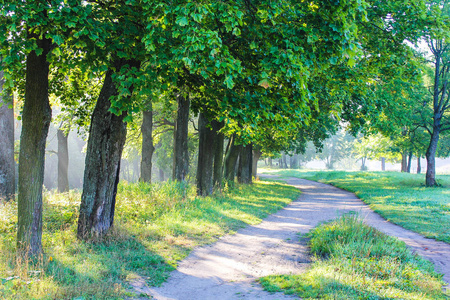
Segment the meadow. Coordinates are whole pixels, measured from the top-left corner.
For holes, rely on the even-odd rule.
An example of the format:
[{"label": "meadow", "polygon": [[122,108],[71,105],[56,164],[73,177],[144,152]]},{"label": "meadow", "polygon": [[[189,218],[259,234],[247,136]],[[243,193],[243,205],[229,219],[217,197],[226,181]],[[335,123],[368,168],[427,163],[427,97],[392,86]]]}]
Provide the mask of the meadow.
[{"label": "meadow", "polygon": [[438,175],[437,180],[440,186],[436,187],[424,187],[425,179],[423,174],[414,174],[394,172],[363,172],[329,171],[279,170],[265,170],[273,174],[280,175],[280,178],[294,177],[323,182],[354,193],[375,211],[389,221],[427,237],[450,243],[450,175]]},{"label": "meadow", "polygon": [[226,188],[221,192],[209,197],[202,198],[195,196],[195,189],[193,185],[170,182],[159,184],[129,183],[121,182],[118,189],[115,224],[112,231],[103,239],[87,243],[76,239],[76,232],[80,195],[79,190],[66,193],[44,192],[44,203],[43,254],[36,261],[22,261],[15,256],[17,212],[16,202],[0,202],[0,299],[118,299],[139,297],[130,286],[130,282],[137,278],[144,278],[148,286],[157,286],[166,280],[170,272],[176,268],[177,262],[186,257],[194,247],[211,243],[219,238],[249,224],[257,224],[266,216],[277,211],[299,196],[299,190],[281,183],[267,182],[257,182],[249,186],[238,185],[233,188]]}]

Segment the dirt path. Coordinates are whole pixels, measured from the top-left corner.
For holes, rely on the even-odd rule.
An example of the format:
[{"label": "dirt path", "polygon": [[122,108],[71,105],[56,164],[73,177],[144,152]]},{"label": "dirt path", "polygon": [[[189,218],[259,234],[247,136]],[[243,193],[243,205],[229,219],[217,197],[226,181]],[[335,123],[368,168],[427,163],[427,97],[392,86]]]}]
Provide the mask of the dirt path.
[{"label": "dirt path", "polygon": [[438,271],[445,273],[444,280],[450,283],[450,245],[429,239],[390,223],[374,213],[353,194],[329,185],[301,179],[290,178],[287,183],[302,189],[302,195],[284,209],[270,216],[258,225],[250,226],[238,231],[236,235],[229,235],[222,238],[214,244],[196,249],[187,257],[171,275],[168,281],[158,288],[148,288],[143,284],[135,283],[135,288],[141,292],[151,295],[156,299],[200,299],[204,300],[235,299],[294,299],[281,293],[273,294],[265,292],[255,281],[258,277],[275,274],[301,273],[309,263],[305,241],[298,241],[298,232],[306,233],[323,221],[333,219],[346,212],[353,211],[359,212],[366,223],[390,235],[395,236],[404,241],[416,252],[435,263]]}]

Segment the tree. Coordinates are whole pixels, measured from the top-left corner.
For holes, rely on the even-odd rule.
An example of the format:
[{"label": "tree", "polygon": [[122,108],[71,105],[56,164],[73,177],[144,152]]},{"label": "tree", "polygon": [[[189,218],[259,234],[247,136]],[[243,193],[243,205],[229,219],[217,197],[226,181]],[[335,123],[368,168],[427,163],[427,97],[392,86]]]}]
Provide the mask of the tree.
[{"label": "tree", "polygon": [[132,120],[132,114],[140,111],[142,98],[135,94],[144,91],[143,87],[151,74],[151,65],[142,63],[148,59],[142,41],[142,30],[146,27],[140,22],[142,14],[142,8],[139,3],[111,2],[107,1],[98,3],[94,0],[92,8],[92,22],[96,28],[94,32],[98,32],[94,43],[87,44],[92,48],[86,50],[86,58],[82,65],[91,64],[93,60],[100,70],[106,70],[102,88],[93,113],[90,126],[86,157],[86,162],[77,233],[78,238],[86,240],[92,237],[103,237],[113,225],[114,220],[117,186],[119,181],[120,163],[122,153],[126,138],[126,122]]},{"label": "tree", "polygon": [[51,119],[51,111],[48,92],[49,82],[49,63],[47,59],[52,42],[49,38],[40,38],[38,28],[27,28],[28,39],[36,41],[36,48],[27,55],[26,62],[26,71],[25,98],[22,117],[22,131],[20,141],[18,199],[18,221],[17,242],[19,250],[25,254],[35,256],[41,252],[42,245],[41,241],[42,231],[42,189],[44,170],[45,146]]},{"label": "tree", "polygon": [[[78,238],[83,239],[88,239],[92,237],[100,237],[107,233],[109,229],[113,224],[115,209],[115,202],[117,190],[117,185],[119,181],[120,163],[123,148],[126,138],[126,123],[123,121],[126,116],[126,110],[117,115],[111,112],[111,98],[119,95],[119,88],[117,83],[113,79],[114,70],[117,70],[118,74],[129,68],[135,72],[140,66],[140,62],[132,60],[117,59],[113,64],[110,70],[106,73],[102,89],[92,116],[86,155],[86,163],[77,234]],[[132,90],[128,97],[131,98]]]},{"label": "tree", "polygon": [[222,187],[223,172],[224,158],[224,134],[220,131],[224,126],[224,121],[220,122],[213,120],[211,125],[214,133],[215,134],[214,139],[215,148],[214,151],[213,182],[214,188],[219,189]]},{"label": "tree", "polygon": [[235,176],[236,164],[238,160],[240,152],[242,146],[236,144],[236,138],[234,135],[230,137],[227,148],[224,161],[224,177],[227,182],[232,185],[234,184]]},{"label": "tree", "polygon": [[15,171],[14,148],[14,117],[12,95],[8,92],[3,90],[3,86],[4,82],[3,77],[3,71],[0,71],[0,136],[2,137],[2,141],[0,144],[0,198],[4,198],[7,200],[13,199],[15,192]]},{"label": "tree", "polygon": [[254,145],[253,148],[252,166],[252,176],[256,178],[257,176],[257,165],[259,160],[263,153],[261,150],[261,146],[257,145]]},{"label": "tree", "polygon": [[[257,8],[244,0],[231,3],[206,2],[196,4],[188,3],[179,7],[170,4],[148,7],[146,11],[149,16],[166,15],[163,19],[148,17],[152,21],[151,30],[144,39],[148,50],[165,63],[157,63],[159,73],[178,78],[183,77],[189,87],[200,95],[192,102],[193,111],[202,113],[208,116],[208,121],[225,121],[226,127],[223,131],[227,136],[235,135],[235,145],[246,145],[258,139],[254,134],[255,128],[260,127],[261,131],[271,124],[281,132],[286,132],[295,128],[309,117],[309,111],[305,108],[310,100],[306,87],[309,75],[325,70],[329,65],[329,61],[343,61],[345,57],[353,57],[357,54],[356,28],[353,24],[356,11],[364,11],[364,4],[343,5],[326,2],[320,7],[301,2],[282,2],[262,1]],[[233,174],[234,166],[229,165],[225,170],[227,174]],[[199,151],[199,161],[203,161],[201,157],[205,151]],[[206,178],[206,176],[197,174],[197,178]],[[201,167],[198,172],[207,170]],[[226,160],[227,165],[232,160]]]},{"label": "tree", "polygon": [[[18,221],[17,242],[19,253],[36,257],[41,252],[42,218],[42,189],[46,140],[51,119],[51,111],[49,101],[49,80],[50,66],[55,67],[62,64],[66,64],[66,69],[70,69],[76,59],[75,55],[69,55],[62,59],[65,47],[64,42],[74,37],[95,37],[92,25],[86,18],[91,7],[84,2],[75,0],[62,6],[60,2],[37,1],[27,2],[12,0],[1,0],[0,6],[1,15],[0,20],[0,48],[6,88],[16,88],[20,97],[24,98],[22,131],[20,141],[18,195]],[[60,72],[60,76],[65,76],[64,72]],[[26,66],[25,71],[23,67],[24,61]]]},{"label": "tree", "polygon": [[253,155],[252,148],[252,144],[247,144],[249,145],[242,146],[241,151],[239,157],[239,162],[237,175],[239,183],[243,183],[248,184],[252,183],[252,161]]},{"label": "tree", "polygon": [[199,127],[199,153],[198,157],[197,178],[196,180],[197,184],[197,194],[202,196],[206,196],[211,194],[213,190],[213,168],[215,152],[214,141],[215,143],[215,133],[211,125],[211,122],[201,113],[199,116],[198,129]]},{"label": "tree", "polygon": [[173,172],[173,180],[185,181],[189,168],[188,138],[189,110],[190,106],[190,102],[189,95],[182,95],[181,92],[177,95],[177,101],[178,105],[177,114],[174,131],[174,139]]},{"label": "tree", "polygon": [[[435,159],[440,133],[450,130],[450,121],[449,117],[450,103],[449,81],[450,79],[450,45],[448,33],[448,29],[443,26],[430,34],[427,38],[427,43],[432,55],[434,68],[434,80],[432,90],[432,123],[426,128],[430,135],[430,142],[426,154],[427,163],[426,180],[426,186],[436,186]],[[445,17],[448,25],[450,5],[447,1],[438,1],[431,6],[432,9],[441,10],[443,16]],[[447,34],[444,35],[441,33],[447,29]]]},{"label": "tree", "polygon": [[153,145],[153,113],[152,104],[150,101],[149,105],[149,109],[144,111],[143,116],[141,128],[142,139],[140,175],[140,179],[141,181],[150,183],[152,175],[152,161],[153,153],[155,149]]}]

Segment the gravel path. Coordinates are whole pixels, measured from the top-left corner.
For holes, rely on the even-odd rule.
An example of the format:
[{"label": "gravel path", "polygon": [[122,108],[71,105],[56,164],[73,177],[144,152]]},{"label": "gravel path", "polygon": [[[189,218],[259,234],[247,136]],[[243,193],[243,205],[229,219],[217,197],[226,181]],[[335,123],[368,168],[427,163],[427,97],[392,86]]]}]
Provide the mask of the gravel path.
[{"label": "gravel path", "polygon": [[346,212],[356,211],[363,217],[366,223],[390,235],[395,236],[407,243],[414,251],[433,262],[439,272],[445,273],[444,280],[450,283],[450,245],[426,238],[388,222],[373,212],[360,200],[355,195],[332,186],[307,180],[291,178],[286,182],[302,190],[302,195],[295,201],[277,213],[269,216],[258,225],[250,226],[240,230],[234,235],[227,235],[214,244],[195,249],[178,267],[160,288],[148,288],[143,280],[132,283],[136,290],[152,296],[156,299],[204,300],[237,299],[296,299],[279,293],[271,294],[264,291],[254,279],[271,274],[302,273],[309,263],[306,241],[298,239],[297,232],[306,233],[321,222],[333,219]]}]

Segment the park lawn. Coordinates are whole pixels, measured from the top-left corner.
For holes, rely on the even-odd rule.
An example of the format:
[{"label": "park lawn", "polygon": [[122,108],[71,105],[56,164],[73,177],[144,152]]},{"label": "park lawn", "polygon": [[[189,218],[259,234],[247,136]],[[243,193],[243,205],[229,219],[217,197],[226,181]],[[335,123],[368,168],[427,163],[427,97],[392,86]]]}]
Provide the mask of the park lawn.
[{"label": "park lawn", "polygon": [[389,221],[427,237],[450,243],[450,175],[437,175],[437,181],[442,186],[430,188],[424,186],[425,178],[424,174],[414,174],[394,172],[357,172],[333,171],[271,170],[270,174],[279,174],[281,178],[294,177],[307,179],[327,183],[354,193],[375,211]]},{"label": "park lawn", "polygon": [[43,241],[44,253],[37,261],[27,262],[17,260],[15,254],[15,243],[17,216],[16,202],[0,203],[0,299],[120,299],[137,296],[132,292],[129,282],[137,278],[145,278],[149,285],[157,286],[166,280],[170,271],[174,270],[178,261],[186,257],[194,247],[214,242],[217,238],[247,225],[259,223],[266,216],[277,211],[299,196],[299,190],[281,183],[271,182],[257,182],[251,185],[238,185],[206,198],[195,197],[195,186],[170,182],[162,184],[128,184],[123,182],[119,185],[114,229],[107,237],[100,241],[86,243],[76,239],[77,219],[81,192],[72,191],[62,194],[47,191],[44,195],[44,216]]},{"label": "park lawn", "polygon": [[364,224],[353,215],[346,215],[335,220],[320,225],[305,236],[310,239],[308,243],[313,257],[313,263],[306,272],[298,275],[272,275],[258,279],[267,291],[274,292],[282,291],[287,294],[294,294],[304,299],[435,299],[449,299],[450,295],[443,292],[441,276],[433,272],[433,265],[429,262],[412,253],[403,242],[388,236]]}]

